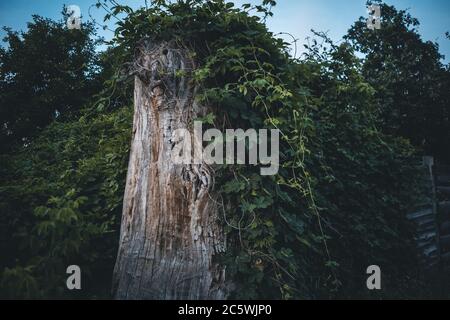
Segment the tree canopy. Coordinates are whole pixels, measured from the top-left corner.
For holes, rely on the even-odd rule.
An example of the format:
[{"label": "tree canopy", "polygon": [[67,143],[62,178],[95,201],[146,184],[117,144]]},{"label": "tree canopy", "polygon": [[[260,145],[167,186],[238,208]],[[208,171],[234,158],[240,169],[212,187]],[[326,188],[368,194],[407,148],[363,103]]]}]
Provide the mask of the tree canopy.
[{"label": "tree canopy", "polygon": [[365,20],[361,19],[352,26],[345,37],[356,50],[366,55],[361,69],[365,79],[376,89],[377,105],[380,116],[379,127],[386,132],[407,138],[414,146],[446,163],[450,160],[448,145],[450,129],[449,114],[449,72],[448,65],[443,65],[438,45],[430,41],[424,41],[418,31],[419,21],[404,10],[398,10],[392,6],[381,4],[381,10],[383,14],[383,28],[374,33],[367,29]]},{"label": "tree canopy", "polygon": [[0,49],[0,97],[2,125],[0,135],[2,149],[9,147],[14,143],[26,141],[57,118],[65,119],[78,114],[81,108],[99,88],[100,83],[95,83],[99,69],[95,50],[96,42],[92,24],[85,24],[81,30],[67,30],[62,20],[57,22],[35,15],[29,24],[27,32],[16,32],[6,27],[7,34],[4,40],[6,46]]}]

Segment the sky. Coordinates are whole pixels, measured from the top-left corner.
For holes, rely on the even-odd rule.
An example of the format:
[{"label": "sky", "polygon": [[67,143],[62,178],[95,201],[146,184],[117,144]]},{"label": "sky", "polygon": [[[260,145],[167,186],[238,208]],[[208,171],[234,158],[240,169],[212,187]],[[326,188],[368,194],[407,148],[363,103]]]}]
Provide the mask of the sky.
[{"label": "sky", "polygon": [[[274,16],[267,21],[269,29],[274,33],[285,32],[292,34],[300,43],[298,47],[301,53],[302,44],[311,33],[310,29],[327,32],[333,41],[339,41],[353,23],[361,16],[367,16],[365,4],[367,0],[278,0],[277,5],[273,10]],[[445,32],[450,31],[450,0],[386,0],[385,2],[395,6],[399,9],[409,9],[410,13],[421,22],[419,32],[424,40],[436,41],[440,46],[440,52],[446,56],[445,62],[450,62],[450,40],[446,39]],[[63,5],[76,5],[80,7],[83,21],[90,19],[88,12],[91,5],[95,4],[96,0],[0,0],[0,26],[10,27],[14,30],[26,30],[26,23],[31,20],[31,15],[35,14],[54,19],[60,19]],[[99,22],[103,22],[104,11],[93,7],[90,14]],[[136,8],[144,4],[144,0],[121,0],[120,3]],[[112,31],[99,29],[99,34],[109,40],[112,36]],[[235,0],[236,5],[244,3],[259,3],[263,0]],[[3,37],[5,33],[1,30],[0,37]],[[283,36],[287,41],[291,38]]]}]

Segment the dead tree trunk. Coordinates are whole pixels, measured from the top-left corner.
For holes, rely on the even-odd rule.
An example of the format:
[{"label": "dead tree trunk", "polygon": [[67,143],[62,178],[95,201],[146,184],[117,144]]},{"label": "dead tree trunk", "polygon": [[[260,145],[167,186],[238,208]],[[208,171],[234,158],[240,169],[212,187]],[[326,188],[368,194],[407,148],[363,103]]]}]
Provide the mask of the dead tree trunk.
[{"label": "dead tree trunk", "polygon": [[134,68],[136,72],[134,93],[135,105],[132,143],[124,199],[119,248],[114,272],[113,289],[116,299],[222,299],[226,297],[225,282],[225,269],[214,259],[215,255],[225,250],[224,236],[217,218],[218,209],[211,191],[214,182],[212,171],[206,164],[181,165],[171,162],[171,151],[174,146],[173,133],[176,129],[191,129],[193,119],[205,115],[209,109],[195,102],[195,88],[188,75],[194,68],[194,63],[187,51],[169,43],[161,43],[154,45],[147,41],[141,44],[135,59]]}]

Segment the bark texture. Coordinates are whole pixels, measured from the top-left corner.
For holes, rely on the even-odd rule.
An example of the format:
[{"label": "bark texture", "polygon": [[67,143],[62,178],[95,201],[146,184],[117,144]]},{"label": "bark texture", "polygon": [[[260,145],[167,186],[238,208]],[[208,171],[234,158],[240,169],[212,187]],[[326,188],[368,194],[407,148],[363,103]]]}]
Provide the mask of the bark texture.
[{"label": "bark texture", "polygon": [[186,51],[171,43],[152,44],[148,41],[143,41],[136,55],[134,66],[136,72],[134,93],[135,105],[132,143],[124,199],[119,248],[114,272],[113,289],[116,299],[222,299],[226,297],[225,280],[225,268],[215,261],[214,256],[225,250],[225,239],[217,219],[218,208],[211,192],[214,177],[211,169],[206,164],[176,165],[171,160],[171,151],[175,144],[172,133],[177,129],[191,129],[193,119],[203,116],[208,112],[208,108],[195,102],[195,88],[188,75],[195,67],[193,60]]}]

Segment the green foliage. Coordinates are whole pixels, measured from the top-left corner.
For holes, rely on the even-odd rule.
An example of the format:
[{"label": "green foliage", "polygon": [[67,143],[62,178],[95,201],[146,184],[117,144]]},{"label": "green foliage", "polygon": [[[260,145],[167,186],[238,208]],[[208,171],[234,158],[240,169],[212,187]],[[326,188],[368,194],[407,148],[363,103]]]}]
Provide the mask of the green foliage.
[{"label": "green foliage", "polygon": [[[79,116],[65,122],[54,121],[34,139],[1,156],[0,215],[0,294],[6,297],[78,297],[65,289],[65,268],[71,264],[80,264],[86,288],[82,297],[107,298],[116,251],[131,128],[130,85],[122,82],[118,66],[133,59],[134,50],[141,40],[174,41],[191,52],[198,66],[190,75],[199,88],[198,101],[210,105],[214,112],[199,120],[210,126],[221,128],[276,128],[281,131],[280,168],[276,176],[261,176],[257,166],[225,165],[216,168],[216,189],[223,223],[228,239],[227,253],[219,257],[227,266],[227,278],[232,279],[234,287],[231,298],[269,298],[273,299],[320,298],[415,297],[421,295],[423,284],[415,273],[418,269],[410,226],[404,217],[417,200],[420,176],[414,162],[415,149],[403,138],[398,138],[385,129],[381,109],[389,106],[379,99],[380,89],[367,75],[367,62],[361,63],[354,53],[358,46],[351,42],[336,46],[324,36],[325,46],[314,44],[308,47],[303,60],[290,58],[287,44],[267,30],[265,22],[276,2],[264,0],[258,7],[245,3],[241,9],[226,1],[185,0],[173,3],[157,0],[148,7],[134,11],[123,5],[112,6],[108,18],[126,13],[127,18],[118,23],[115,40],[99,62],[105,82],[103,90],[89,99]],[[382,265],[385,290],[376,296],[370,296],[365,287],[365,269],[372,264]]]},{"label": "green foliage", "polygon": [[2,212],[1,223],[6,233],[2,235],[2,257],[1,264],[4,268],[1,276],[0,291],[3,297],[28,297],[32,298],[67,297],[77,297],[76,293],[69,292],[65,286],[65,270],[69,264],[79,264],[83,273],[83,297],[108,297],[112,270],[115,259],[129,148],[129,142],[131,137],[130,124],[132,120],[132,107],[123,107],[115,112],[86,117],[67,123],[55,122],[43,131],[38,138],[14,155],[1,157],[2,163],[9,164],[1,173],[4,180],[0,188],[0,207]]}]

